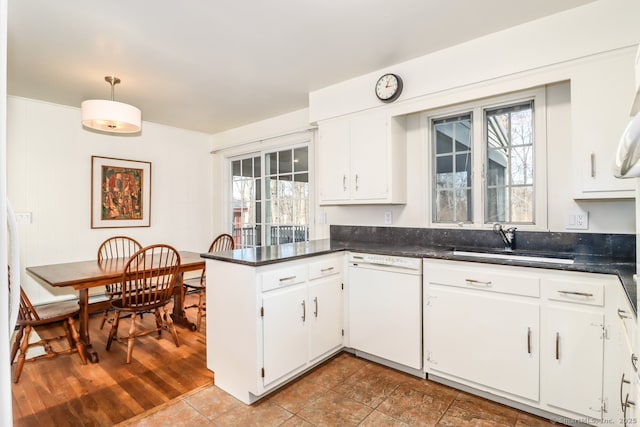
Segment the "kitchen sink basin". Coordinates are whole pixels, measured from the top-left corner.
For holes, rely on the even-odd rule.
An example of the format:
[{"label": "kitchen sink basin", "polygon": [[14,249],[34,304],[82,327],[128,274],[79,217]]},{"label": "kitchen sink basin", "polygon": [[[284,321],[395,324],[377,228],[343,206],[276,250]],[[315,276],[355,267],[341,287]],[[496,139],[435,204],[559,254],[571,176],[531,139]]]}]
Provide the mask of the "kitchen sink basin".
[{"label": "kitchen sink basin", "polygon": [[508,253],[477,252],[473,251],[454,250],[452,255],[458,256],[475,257],[489,259],[498,259],[528,262],[536,262],[560,264],[573,264],[575,260],[568,258],[562,258],[543,256]]}]

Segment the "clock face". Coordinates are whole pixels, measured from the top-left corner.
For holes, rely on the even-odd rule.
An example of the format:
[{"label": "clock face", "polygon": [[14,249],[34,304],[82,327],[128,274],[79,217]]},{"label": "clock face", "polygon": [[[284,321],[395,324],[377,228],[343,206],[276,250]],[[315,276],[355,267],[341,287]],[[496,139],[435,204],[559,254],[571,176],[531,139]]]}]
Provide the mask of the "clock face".
[{"label": "clock face", "polygon": [[378,79],[375,89],[376,96],[383,102],[391,102],[398,98],[402,91],[402,81],[400,77],[394,74],[389,73],[384,75]]}]

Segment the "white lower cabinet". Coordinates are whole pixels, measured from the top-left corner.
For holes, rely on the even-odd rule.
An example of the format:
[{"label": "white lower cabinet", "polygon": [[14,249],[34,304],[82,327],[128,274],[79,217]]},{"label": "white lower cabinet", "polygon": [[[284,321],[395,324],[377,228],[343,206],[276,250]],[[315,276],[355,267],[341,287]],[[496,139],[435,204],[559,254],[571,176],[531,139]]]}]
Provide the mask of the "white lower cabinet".
[{"label": "white lower cabinet", "polygon": [[606,365],[612,368],[605,370],[605,387],[609,396],[609,412],[605,419],[610,420],[610,424],[628,427],[639,425],[638,414],[638,390],[640,385],[638,368],[639,364],[636,347],[637,327],[636,321],[637,317],[631,307],[625,294],[621,292],[614,309],[610,310],[612,318],[617,318],[611,324],[610,341],[613,347],[621,350],[617,352],[610,352]]},{"label": "white lower cabinet", "polygon": [[429,291],[429,306],[425,313],[426,334],[430,338],[425,360],[431,371],[444,373],[511,394],[534,400],[538,399],[538,384],[539,370],[538,366],[539,308],[537,304],[477,291],[470,291],[434,285]]},{"label": "white lower cabinet", "polygon": [[224,261],[207,260],[207,278],[216,278],[207,283],[207,365],[215,374],[216,385],[246,404],[250,404],[333,354],[342,348],[343,330],[342,274],[345,254],[339,253],[256,267]]},{"label": "white lower cabinet", "polygon": [[543,302],[543,317],[544,321],[541,366],[541,370],[544,374],[541,379],[544,400],[548,406],[560,408],[579,415],[586,419],[601,420],[606,409],[603,403],[604,346],[605,342],[604,288],[603,282],[580,273],[566,273],[543,279],[543,288],[546,296]]},{"label": "white lower cabinet", "polygon": [[574,308],[552,307],[545,309],[544,317],[547,324],[545,336],[545,353],[542,358],[542,370],[544,374],[541,379],[545,400],[551,406],[558,407],[591,418],[601,419],[602,413],[603,356],[604,343],[602,326],[604,319],[603,313],[595,313]]},{"label": "white lower cabinet", "polygon": [[262,303],[263,353],[264,384],[267,385],[291,372],[304,366],[308,359],[308,349],[307,338],[308,334],[306,306],[308,289],[307,284],[303,284],[292,286],[263,293]]},{"label": "white lower cabinet", "polygon": [[[424,327],[425,331],[425,365],[428,372],[438,375],[445,375],[454,380],[466,382],[470,385],[489,391],[497,390],[533,401],[538,401],[540,315],[538,298],[539,284],[537,279],[519,277],[508,272],[491,277],[490,270],[485,267],[453,262],[425,261],[423,271],[425,287]],[[516,294],[505,293],[503,288],[511,281]],[[523,286],[516,290],[517,283]]]},{"label": "white lower cabinet", "polygon": [[335,263],[342,262],[341,259],[332,258],[327,260],[314,263],[310,267],[310,276],[308,292],[308,299],[309,305],[308,310],[309,340],[309,360],[312,362],[327,355],[342,346],[343,342],[343,287],[341,269],[336,268]]},{"label": "white lower cabinet", "polygon": [[325,257],[325,258],[301,265],[287,268],[286,263],[280,268],[262,275],[262,305],[261,309],[263,348],[263,381],[266,388],[318,359],[341,347],[342,343],[342,257]]},{"label": "white lower cabinet", "polygon": [[[622,381],[620,352],[629,348],[622,345],[614,326],[620,323],[616,309],[618,298],[626,298],[618,278],[610,275],[443,260],[425,260],[423,269],[424,295],[424,338],[425,370],[429,376],[464,385],[504,399],[518,402],[566,423],[570,420],[596,425],[623,425],[622,410],[626,407],[629,415],[636,407],[623,404],[629,389],[629,400],[633,402],[633,380]],[[617,401],[618,411],[611,405]]]}]

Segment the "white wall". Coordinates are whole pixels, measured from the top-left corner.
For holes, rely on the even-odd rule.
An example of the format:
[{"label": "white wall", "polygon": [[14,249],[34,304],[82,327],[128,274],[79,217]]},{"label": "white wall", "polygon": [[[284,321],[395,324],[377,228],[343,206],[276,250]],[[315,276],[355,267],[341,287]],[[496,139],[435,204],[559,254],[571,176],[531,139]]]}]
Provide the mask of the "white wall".
[{"label": "white wall", "polygon": [[[319,124],[323,120],[360,111],[385,108],[393,114],[408,114],[407,129],[407,204],[399,206],[316,206],[314,213],[323,210],[326,215],[327,224],[316,224],[312,234],[315,238],[328,237],[330,224],[383,226],[384,211],[393,211],[394,226],[423,227],[428,225],[429,190],[426,186],[428,149],[417,112],[541,85],[548,85],[547,100],[548,212],[548,230],[565,231],[566,214],[580,210],[589,212],[589,232],[618,233],[635,233],[635,209],[633,200],[574,200],[576,181],[575,146],[576,132],[572,130],[572,112],[580,111],[582,106],[572,105],[569,79],[589,67],[598,55],[628,55],[640,39],[640,29],[636,19],[640,14],[640,3],[636,0],[600,0],[582,7],[493,34],[441,51],[362,76],[310,93],[308,117],[310,122]],[[301,126],[302,113],[294,116],[283,116],[214,135],[221,145],[228,147],[243,138],[257,138],[261,130],[265,128],[265,136]],[[396,72],[404,77],[405,89],[399,100],[389,106],[382,106],[372,93],[375,82],[383,72]],[[616,111],[625,109],[632,96],[630,85],[629,95],[617,101]],[[614,131],[614,136],[607,143],[611,146],[612,156],[619,137]],[[615,124],[623,129],[628,115],[622,114]],[[218,156],[215,170],[221,170],[222,156]],[[221,172],[214,180],[224,180]],[[630,66],[627,75],[634,73]],[[223,197],[218,193],[213,200]],[[612,82],[602,81],[603,86]]]},{"label": "white wall", "polygon": [[[33,223],[19,225],[22,267],[55,263],[95,259],[98,247],[106,238],[118,234],[130,235],[145,245],[157,243],[168,243],[180,250],[206,251],[213,235],[212,220],[212,172],[209,135],[147,122],[143,123],[142,133],[137,136],[115,136],[96,133],[81,128],[79,109],[16,97],[8,97],[8,196],[16,212],[31,212]],[[92,229],[90,220],[91,204],[91,155],[151,162],[151,226],[142,228]],[[50,300],[60,292],[42,287],[23,272],[23,283],[34,303]]]}]

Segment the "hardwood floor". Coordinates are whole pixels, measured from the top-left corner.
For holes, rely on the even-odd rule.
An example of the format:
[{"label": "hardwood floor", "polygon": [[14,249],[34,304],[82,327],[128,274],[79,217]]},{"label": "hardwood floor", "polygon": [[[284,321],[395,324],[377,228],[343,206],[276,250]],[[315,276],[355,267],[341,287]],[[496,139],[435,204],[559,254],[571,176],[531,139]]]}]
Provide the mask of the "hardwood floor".
[{"label": "hardwood floor", "polygon": [[[206,385],[213,384],[213,373],[206,368],[206,340],[204,321],[200,332],[193,332],[185,328],[177,327],[181,346],[176,347],[168,331],[163,331],[162,336],[158,341],[153,334],[136,340],[131,365],[125,364],[126,345],[114,342],[110,352],[105,351],[106,339],[111,324],[106,324],[103,330],[99,329],[101,313],[91,317],[90,332],[93,348],[99,353],[100,363],[82,365],[77,354],[61,356],[32,363],[26,363],[19,383],[12,386],[14,427],[41,426],[111,426],[168,402],[177,397]],[[120,325],[120,336],[128,332],[129,320],[124,318]],[[153,314],[144,314],[143,323],[151,325],[155,322]],[[195,310],[188,310],[189,319],[195,320]],[[43,336],[52,332],[44,330]]]}]

